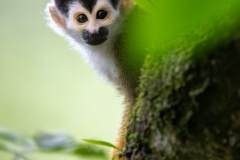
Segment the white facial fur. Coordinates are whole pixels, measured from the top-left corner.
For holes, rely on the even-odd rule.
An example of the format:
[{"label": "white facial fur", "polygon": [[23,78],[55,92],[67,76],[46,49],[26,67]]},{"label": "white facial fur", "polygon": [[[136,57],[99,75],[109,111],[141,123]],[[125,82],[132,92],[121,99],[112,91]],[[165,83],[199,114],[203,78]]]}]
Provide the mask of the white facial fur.
[{"label": "white facial fur", "polygon": [[[50,15],[48,9],[46,10],[48,14],[48,18],[51,29],[52,28],[59,34],[63,36],[69,40],[71,45],[81,53],[85,59],[100,75],[105,77],[112,82],[115,82],[119,75],[119,70],[117,65],[116,67],[116,60],[114,57],[113,47],[113,43],[117,35],[120,31],[121,24],[123,20],[119,13],[119,10],[116,10],[113,8],[108,0],[97,0],[97,2],[91,13],[83,7],[77,2],[72,3],[69,12],[68,18],[62,16],[57,10],[57,12],[65,22],[63,26],[56,23]],[[82,33],[83,29],[87,29],[92,32],[102,26],[107,27],[109,31],[108,39],[103,43],[99,45],[94,46],[86,44],[82,37]],[[102,9],[106,10],[108,12],[108,16],[104,19],[96,19],[96,12]],[[88,18],[88,21],[82,24],[76,21],[76,16],[81,13],[85,14]],[[56,6],[53,1],[48,4],[48,8]]]}]

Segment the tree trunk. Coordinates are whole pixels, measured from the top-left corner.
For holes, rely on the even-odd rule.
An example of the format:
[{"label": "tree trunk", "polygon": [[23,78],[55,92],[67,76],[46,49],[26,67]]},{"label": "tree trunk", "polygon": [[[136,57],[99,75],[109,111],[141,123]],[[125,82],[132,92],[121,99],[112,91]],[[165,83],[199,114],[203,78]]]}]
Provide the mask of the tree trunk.
[{"label": "tree trunk", "polygon": [[[240,16],[232,23],[226,25],[233,26],[231,31],[220,30],[207,38],[202,38],[207,34],[214,32],[215,28],[208,29],[205,33],[192,42],[191,36],[183,40],[179,41],[178,45],[169,44],[165,49],[155,49],[145,60],[141,75],[139,89],[139,95],[137,99],[131,115],[126,138],[126,147],[125,151],[126,159],[131,160],[228,160],[232,159],[236,160],[240,159],[240,36],[239,28]],[[168,54],[160,54],[163,52]],[[227,34],[227,36],[222,35]]]}]

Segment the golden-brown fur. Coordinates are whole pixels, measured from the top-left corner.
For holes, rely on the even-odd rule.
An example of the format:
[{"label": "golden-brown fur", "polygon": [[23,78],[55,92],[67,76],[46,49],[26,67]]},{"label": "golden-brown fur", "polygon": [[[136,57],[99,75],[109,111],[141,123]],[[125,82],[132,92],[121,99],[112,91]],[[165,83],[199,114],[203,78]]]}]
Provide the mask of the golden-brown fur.
[{"label": "golden-brown fur", "polygon": [[[121,150],[121,151],[117,150],[118,149],[113,149],[111,153],[111,158],[115,156],[115,160],[120,160],[120,158],[118,158],[118,154],[122,151],[124,151],[125,143],[125,138],[127,126],[128,124],[129,116],[133,103],[131,102],[127,102],[125,103],[125,107],[124,109],[122,118],[121,125],[118,131],[118,137],[117,137],[115,145]],[[122,157],[121,160],[125,160],[125,157]]]}]

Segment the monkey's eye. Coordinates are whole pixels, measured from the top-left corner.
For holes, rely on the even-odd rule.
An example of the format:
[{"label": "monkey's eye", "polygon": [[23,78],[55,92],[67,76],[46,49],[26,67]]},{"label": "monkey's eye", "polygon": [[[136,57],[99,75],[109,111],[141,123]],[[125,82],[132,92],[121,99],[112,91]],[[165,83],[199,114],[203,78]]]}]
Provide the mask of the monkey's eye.
[{"label": "monkey's eye", "polygon": [[107,15],[108,14],[107,11],[103,10],[99,10],[97,13],[97,19],[104,19]]},{"label": "monkey's eye", "polygon": [[86,15],[84,14],[79,14],[76,18],[76,20],[80,23],[86,23],[84,22],[88,21],[88,19]]}]

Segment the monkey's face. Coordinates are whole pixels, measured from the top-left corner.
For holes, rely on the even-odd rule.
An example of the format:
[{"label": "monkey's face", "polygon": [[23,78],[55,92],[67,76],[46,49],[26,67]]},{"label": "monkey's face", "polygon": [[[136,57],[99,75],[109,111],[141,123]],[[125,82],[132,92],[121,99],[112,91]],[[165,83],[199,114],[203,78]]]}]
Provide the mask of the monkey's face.
[{"label": "monkey's face", "polygon": [[82,34],[82,38],[87,44],[92,45],[97,45],[101,44],[107,40],[109,33],[109,27],[114,21],[116,16],[115,15],[113,7],[110,6],[110,4],[106,4],[106,2],[102,1],[97,1],[96,5],[93,7],[91,13],[90,11],[79,4],[72,4],[73,8],[70,12],[71,16],[72,25],[73,29]]},{"label": "monkey's face", "polygon": [[[111,34],[112,27],[112,25],[115,21],[119,13],[118,9],[116,9],[118,6],[118,0],[74,0],[70,3],[64,2],[60,0],[56,0],[55,3],[56,7],[52,8],[49,8],[52,18],[56,23],[60,24],[63,29],[67,31],[65,32],[78,42],[82,41],[90,45],[99,45],[105,42]],[[63,13],[64,8],[60,7],[68,7],[67,13]]]}]

